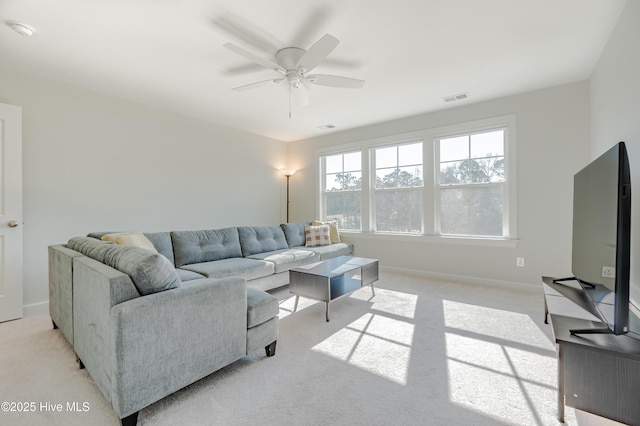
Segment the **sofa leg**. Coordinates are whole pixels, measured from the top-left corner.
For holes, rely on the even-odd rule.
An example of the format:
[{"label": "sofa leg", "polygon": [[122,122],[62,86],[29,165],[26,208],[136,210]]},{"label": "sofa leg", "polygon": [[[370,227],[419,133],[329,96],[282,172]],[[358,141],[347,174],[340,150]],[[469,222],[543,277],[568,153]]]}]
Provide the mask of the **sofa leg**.
[{"label": "sofa leg", "polygon": [[53,327],[54,331],[56,329],[58,329],[58,327],[56,323],[54,323],[56,322],[52,320]]},{"label": "sofa leg", "polygon": [[266,356],[269,357],[271,357],[275,355],[276,349],[276,345],[277,341],[275,341],[265,347]]},{"label": "sofa leg", "polygon": [[124,426],[136,426],[137,422],[138,414],[140,412],[136,412],[126,417],[121,419],[121,425]]}]

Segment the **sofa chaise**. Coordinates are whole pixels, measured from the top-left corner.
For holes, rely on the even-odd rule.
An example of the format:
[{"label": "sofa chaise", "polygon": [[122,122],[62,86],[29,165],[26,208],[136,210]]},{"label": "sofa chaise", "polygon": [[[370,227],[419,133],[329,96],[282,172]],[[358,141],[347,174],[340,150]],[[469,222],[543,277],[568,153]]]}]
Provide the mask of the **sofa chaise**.
[{"label": "sofa chaise", "polygon": [[269,227],[240,227],[211,230],[144,233],[145,239],[153,247],[143,248],[101,240],[114,233],[92,233],[85,237],[74,237],[66,244],[49,246],[50,312],[54,327],[60,330],[73,347],[81,366],[87,370],[124,425],[135,424],[139,410],[245,356],[264,348],[267,356],[274,356],[278,332],[278,299],[264,291],[288,284],[288,270],[298,266],[353,252],[352,244],[340,243],[314,247],[306,247],[305,227],[309,222]]}]

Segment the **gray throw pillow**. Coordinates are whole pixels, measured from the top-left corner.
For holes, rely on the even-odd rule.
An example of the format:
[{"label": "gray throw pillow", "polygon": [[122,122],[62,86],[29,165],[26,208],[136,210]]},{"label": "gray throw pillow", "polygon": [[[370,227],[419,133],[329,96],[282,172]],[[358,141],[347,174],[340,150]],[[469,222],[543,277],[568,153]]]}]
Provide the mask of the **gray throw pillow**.
[{"label": "gray throw pillow", "polygon": [[66,246],[128,275],[141,295],[144,295],[179,287],[181,282],[175,268],[165,256],[141,248],[130,246],[123,246],[105,242],[88,237],[73,237]]},{"label": "gray throw pillow", "polygon": [[285,223],[280,225],[285,235],[289,247],[293,247],[304,246],[306,242],[305,232],[304,227],[311,225],[310,220],[309,222],[291,223]]}]

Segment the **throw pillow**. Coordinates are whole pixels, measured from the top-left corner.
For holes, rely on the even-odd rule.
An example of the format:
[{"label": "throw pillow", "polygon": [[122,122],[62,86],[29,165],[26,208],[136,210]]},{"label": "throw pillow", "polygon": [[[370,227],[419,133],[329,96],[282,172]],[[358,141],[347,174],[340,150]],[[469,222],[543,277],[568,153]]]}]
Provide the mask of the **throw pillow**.
[{"label": "throw pillow", "polygon": [[153,253],[148,250],[137,247],[120,245],[102,241],[88,237],[75,237],[69,240],[67,247],[103,263],[128,275],[140,294],[144,295],[180,287],[181,281],[174,267],[168,259],[159,253]]},{"label": "throw pillow", "polygon": [[331,245],[329,225],[321,225],[319,226],[305,226],[306,247],[309,247]]},{"label": "throw pillow", "polygon": [[119,245],[123,245],[137,247],[149,250],[153,252],[157,253],[157,250],[151,242],[142,232],[138,231],[132,231],[134,232],[120,233],[113,233],[104,235],[100,238],[104,241],[108,241],[113,242]]},{"label": "throw pillow", "polygon": [[330,229],[330,238],[332,244],[340,243],[341,239],[338,227],[338,220],[331,220],[329,221],[316,221],[312,222],[312,226],[329,225]]}]

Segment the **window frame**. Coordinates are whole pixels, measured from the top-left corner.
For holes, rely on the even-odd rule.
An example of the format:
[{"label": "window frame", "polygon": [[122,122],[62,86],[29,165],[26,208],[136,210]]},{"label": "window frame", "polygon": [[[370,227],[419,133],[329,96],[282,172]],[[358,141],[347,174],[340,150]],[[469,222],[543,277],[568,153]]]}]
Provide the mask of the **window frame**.
[{"label": "window frame", "polygon": [[[510,176],[507,173],[508,164],[510,161],[507,157],[508,136],[507,138],[508,126],[499,126],[494,128],[484,128],[480,130],[451,134],[434,138],[434,163],[436,171],[434,179],[434,203],[435,233],[444,237],[471,238],[485,238],[489,239],[498,238],[509,238],[510,232],[509,224],[510,220],[509,215],[509,193],[508,189]],[[440,181],[441,174],[440,169],[442,162],[440,159],[440,148],[442,140],[452,138],[465,136],[468,137],[475,135],[493,132],[503,130],[503,158],[505,163],[504,180],[499,182],[485,182],[453,184],[447,184],[443,185]],[[441,194],[443,189],[448,189],[457,188],[461,189],[478,188],[489,188],[491,187],[500,187],[504,202],[502,208],[502,235],[498,236],[492,236],[468,234],[444,234],[441,229],[442,221],[441,215],[442,211]]]},{"label": "window frame", "polygon": [[[371,228],[373,233],[380,234],[415,235],[424,235],[424,208],[425,210],[424,189],[425,184],[424,159],[425,141],[421,138],[416,139],[406,140],[396,143],[373,146],[369,148],[371,160],[370,162],[371,176],[370,190],[371,196],[370,208],[369,209],[371,220]],[[377,149],[394,148],[397,150],[402,146],[410,145],[421,144],[422,156],[419,164],[422,168],[422,186],[383,188],[378,188],[376,184],[377,174],[378,169],[376,159],[376,153]],[[385,231],[377,229],[377,218],[378,212],[376,206],[376,199],[378,194],[386,193],[393,191],[419,193],[419,201],[421,213],[420,218],[420,232]],[[402,167],[398,164],[400,158],[397,158],[395,169]]]},{"label": "window frame", "polygon": [[[365,171],[363,167],[363,153],[362,149],[356,148],[352,148],[335,152],[327,152],[329,153],[319,155],[320,167],[320,200],[319,217],[326,219],[327,209],[327,194],[334,192],[347,193],[351,193],[360,192],[360,229],[346,229],[340,228],[341,232],[360,232],[364,229],[363,224],[363,214],[362,195],[365,184]],[[340,155],[342,156],[342,173],[344,173],[344,156],[356,152],[360,154],[360,159],[361,163],[360,167],[361,181],[360,189],[356,189],[333,191],[327,191],[326,182],[327,174],[326,159],[327,157]]]},{"label": "window frame", "polygon": [[[362,183],[360,191],[361,209],[361,230],[340,229],[341,234],[358,239],[463,245],[472,245],[514,248],[517,244],[517,173],[516,153],[517,143],[516,116],[512,114],[403,133],[318,149],[315,156],[320,160],[318,177],[320,181],[315,185],[319,190],[317,214],[319,218],[324,218],[326,203],[324,195],[325,178],[323,157],[338,154],[360,151],[362,166]],[[437,145],[436,140],[463,134],[480,133],[498,129],[505,129],[504,157],[505,161],[505,183],[503,195],[506,201],[503,206],[503,237],[442,235],[437,227],[438,221],[439,202],[436,198],[436,186],[439,170],[439,152],[436,152]],[[375,184],[375,164],[374,157],[376,148],[406,144],[419,141],[423,141],[422,234],[375,231],[375,200],[374,196]]]}]

